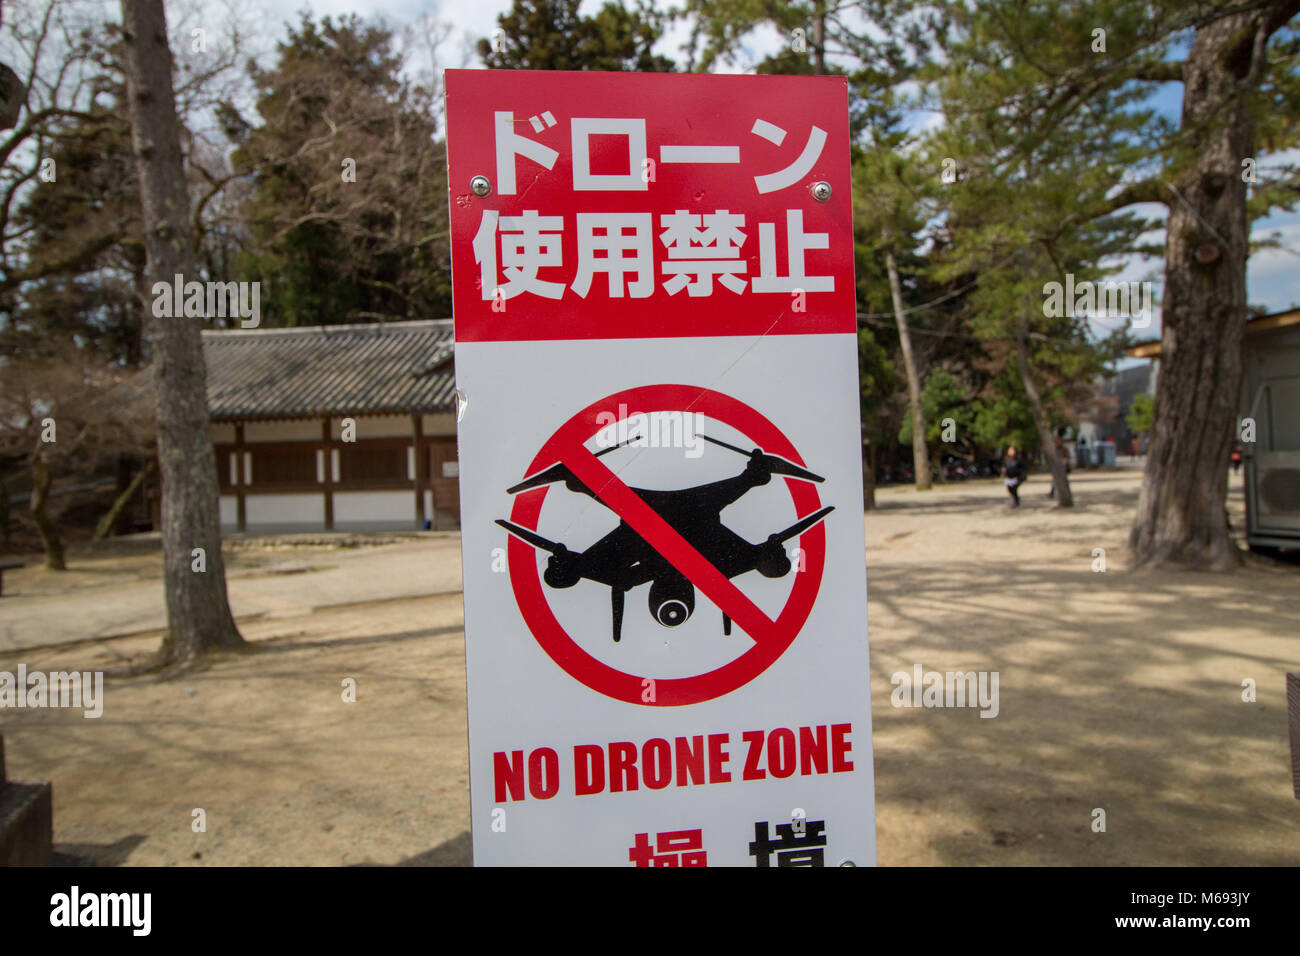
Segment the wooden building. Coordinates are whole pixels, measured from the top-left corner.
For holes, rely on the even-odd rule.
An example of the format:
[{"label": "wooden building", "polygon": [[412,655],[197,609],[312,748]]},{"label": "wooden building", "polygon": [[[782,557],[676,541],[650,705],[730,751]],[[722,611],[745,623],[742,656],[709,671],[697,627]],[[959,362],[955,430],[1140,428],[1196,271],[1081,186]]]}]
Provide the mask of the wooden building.
[{"label": "wooden building", "polygon": [[364,531],[458,528],[459,511],[452,323],[439,320],[284,329],[204,331],[203,338],[210,415],[219,476],[222,532]]}]

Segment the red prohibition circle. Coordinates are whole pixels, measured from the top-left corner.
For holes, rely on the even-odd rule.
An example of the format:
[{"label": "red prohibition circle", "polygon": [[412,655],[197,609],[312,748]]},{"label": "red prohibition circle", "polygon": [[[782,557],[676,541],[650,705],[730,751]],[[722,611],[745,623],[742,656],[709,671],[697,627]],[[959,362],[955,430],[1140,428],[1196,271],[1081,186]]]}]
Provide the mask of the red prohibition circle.
[{"label": "red prohibition circle", "polygon": [[[737,658],[713,670],[686,678],[654,678],[654,701],[645,700],[647,675],[631,675],[600,661],[578,645],[557,620],[545,596],[534,548],[511,535],[509,539],[508,558],[512,586],[522,617],[540,646],[560,668],[590,689],[617,700],[650,706],[672,706],[699,703],[729,694],[761,674],[782,655],[802,629],[816,601],[825,565],[825,530],[820,523],[799,536],[806,563],[804,571],[796,571],[795,583],[784,607],[773,623],[774,637],[759,641]],[[565,451],[583,444],[610,422],[596,417],[622,405],[636,413],[686,411],[702,413],[739,430],[766,453],[778,455],[800,466],[806,465],[790,441],[774,425],[752,407],[722,393],[693,386],[666,384],[628,389],[595,402],[569,419],[543,446],[525,473],[531,475],[562,460]],[[510,519],[521,526],[535,531],[549,487],[544,486],[517,495]],[[822,506],[815,486],[811,482],[785,478],[797,515],[811,514]]]}]

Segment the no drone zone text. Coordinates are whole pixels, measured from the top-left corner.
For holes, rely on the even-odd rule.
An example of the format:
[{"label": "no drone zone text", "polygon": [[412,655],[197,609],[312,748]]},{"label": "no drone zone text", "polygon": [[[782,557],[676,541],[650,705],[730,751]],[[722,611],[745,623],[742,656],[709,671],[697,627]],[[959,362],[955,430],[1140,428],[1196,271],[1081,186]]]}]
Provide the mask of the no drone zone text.
[{"label": "no drone zone text", "polygon": [[[650,790],[777,778],[853,772],[851,723],[746,731],[739,734],[719,733],[647,739],[640,746],[628,740],[599,745],[580,744],[572,747],[572,776],[568,781],[574,796],[638,791],[642,786]],[[526,754],[523,750],[499,751],[492,754],[495,803],[518,802],[529,796],[542,801],[558,795],[564,782],[559,754],[555,748],[539,747]],[[740,738],[733,766],[733,736]]]}]

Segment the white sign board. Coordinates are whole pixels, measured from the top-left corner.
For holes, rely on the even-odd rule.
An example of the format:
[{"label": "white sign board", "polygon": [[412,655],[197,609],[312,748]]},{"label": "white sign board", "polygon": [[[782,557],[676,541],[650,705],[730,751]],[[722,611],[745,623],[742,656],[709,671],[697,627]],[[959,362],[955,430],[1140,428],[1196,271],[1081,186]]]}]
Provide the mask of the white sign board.
[{"label": "white sign board", "polygon": [[847,96],[843,79],[448,71],[447,78],[457,382],[465,401],[459,436],[474,857],[477,864],[690,866],[873,865],[875,846],[856,330],[848,165]]}]

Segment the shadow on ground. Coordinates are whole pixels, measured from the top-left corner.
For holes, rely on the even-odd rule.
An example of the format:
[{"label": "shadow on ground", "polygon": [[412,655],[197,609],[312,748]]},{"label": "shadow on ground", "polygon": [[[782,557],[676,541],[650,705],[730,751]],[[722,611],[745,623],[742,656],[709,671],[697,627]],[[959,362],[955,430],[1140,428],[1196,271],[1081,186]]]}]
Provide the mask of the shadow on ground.
[{"label": "shadow on ground", "polygon": [[[449,840],[431,849],[399,861],[393,866],[402,867],[469,867],[473,865],[472,850],[472,840],[470,831],[466,830]],[[371,866],[380,865],[367,862],[355,865],[360,866]]]},{"label": "shadow on ground", "polygon": [[[1300,661],[1300,588],[1293,574],[1252,568],[1225,575],[1191,572],[1090,572],[1087,562],[1068,568],[982,559],[928,566],[876,564],[870,575],[876,763],[882,857],[888,857],[894,813],[940,815],[952,821],[951,833],[940,826],[928,836],[938,863],[1029,863],[1296,865],[1300,860],[1300,803],[1290,798],[1284,674]],[[918,709],[891,706],[892,675],[919,662],[925,670],[1000,671],[1000,713],[992,720],[965,709]],[[1106,811],[1106,832],[1091,829],[1097,808]],[[1241,699],[1245,680],[1255,681],[1256,702]]]},{"label": "shadow on ground", "polygon": [[144,835],[136,834],[118,840],[110,844],[72,843],[56,843],[54,847],[54,865],[65,867],[113,867],[123,865],[134,851],[148,838]]}]

